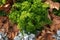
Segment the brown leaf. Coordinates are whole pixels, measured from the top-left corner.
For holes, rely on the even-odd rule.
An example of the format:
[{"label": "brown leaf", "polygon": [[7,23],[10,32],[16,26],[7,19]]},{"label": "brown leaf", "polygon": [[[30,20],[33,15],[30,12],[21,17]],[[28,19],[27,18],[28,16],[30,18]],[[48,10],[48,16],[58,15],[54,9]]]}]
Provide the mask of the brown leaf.
[{"label": "brown leaf", "polygon": [[54,8],[58,10],[59,10],[60,4],[58,2],[54,2],[50,0],[46,0],[48,1],[44,2],[50,5],[50,9],[54,9]]}]

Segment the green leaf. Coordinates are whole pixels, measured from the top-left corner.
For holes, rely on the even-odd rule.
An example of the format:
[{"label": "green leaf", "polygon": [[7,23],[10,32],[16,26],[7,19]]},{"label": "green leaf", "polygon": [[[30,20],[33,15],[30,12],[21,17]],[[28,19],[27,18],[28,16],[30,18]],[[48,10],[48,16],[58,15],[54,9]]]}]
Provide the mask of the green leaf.
[{"label": "green leaf", "polygon": [[45,3],[43,5],[44,9],[45,8],[49,7],[49,4]]}]

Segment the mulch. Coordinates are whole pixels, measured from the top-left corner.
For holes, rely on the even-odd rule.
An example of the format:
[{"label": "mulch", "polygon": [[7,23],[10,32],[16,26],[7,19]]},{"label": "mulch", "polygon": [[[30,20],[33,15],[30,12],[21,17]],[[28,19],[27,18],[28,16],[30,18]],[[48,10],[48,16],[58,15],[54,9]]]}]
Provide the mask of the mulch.
[{"label": "mulch", "polygon": [[[17,34],[19,30],[18,31],[17,25],[12,23],[7,16],[0,16],[0,32],[2,32],[7,33],[7,37],[10,39],[7,40],[13,40],[13,39]],[[3,29],[5,30],[2,30]]]}]

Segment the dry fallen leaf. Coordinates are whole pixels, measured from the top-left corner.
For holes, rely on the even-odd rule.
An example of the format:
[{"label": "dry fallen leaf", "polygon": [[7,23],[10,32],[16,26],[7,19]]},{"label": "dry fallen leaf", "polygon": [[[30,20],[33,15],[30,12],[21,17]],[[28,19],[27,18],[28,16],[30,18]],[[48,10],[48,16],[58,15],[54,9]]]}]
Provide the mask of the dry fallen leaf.
[{"label": "dry fallen leaf", "polygon": [[50,5],[50,9],[54,9],[54,8],[58,10],[59,10],[60,4],[58,2],[54,2],[50,0],[46,0],[48,1],[44,2]]}]

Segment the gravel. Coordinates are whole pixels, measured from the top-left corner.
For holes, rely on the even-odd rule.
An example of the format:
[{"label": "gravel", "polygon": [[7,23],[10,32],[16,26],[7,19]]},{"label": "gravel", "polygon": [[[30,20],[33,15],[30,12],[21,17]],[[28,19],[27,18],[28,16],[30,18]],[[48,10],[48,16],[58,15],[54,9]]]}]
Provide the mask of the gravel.
[{"label": "gravel", "polygon": [[15,36],[14,40],[35,40],[35,35],[33,34],[29,34],[29,35],[25,33],[24,34],[20,33],[16,36]]}]

